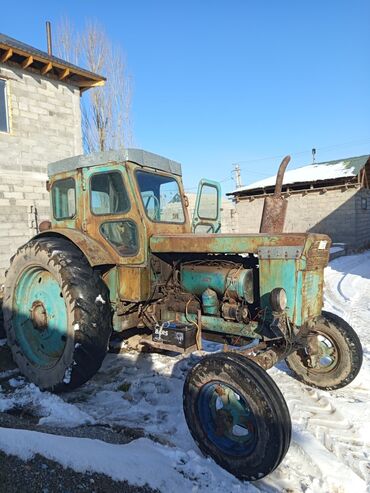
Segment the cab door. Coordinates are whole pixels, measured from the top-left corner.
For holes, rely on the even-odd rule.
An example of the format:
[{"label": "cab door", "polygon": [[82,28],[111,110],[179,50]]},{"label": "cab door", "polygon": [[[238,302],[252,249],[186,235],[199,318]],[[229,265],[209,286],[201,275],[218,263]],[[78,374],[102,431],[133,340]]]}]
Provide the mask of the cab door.
[{"label": "cab door", "polygon": [[127,171],[123,164],[108,164],[83,169],[84,215],[82,227],[83,231],[104,245],[112,254],[117,256],[117,263],[134,265],[143,263],[146,259],[144,243],[142,222],[128,185]]},{"label": "cab door", "polygon": [[218,182],[210,180],[202,179],[199,184],[198,189],[192,223],[192,231],[199,234],[206,233],[216,233],[220,232],[221,226],[221,188]]}]

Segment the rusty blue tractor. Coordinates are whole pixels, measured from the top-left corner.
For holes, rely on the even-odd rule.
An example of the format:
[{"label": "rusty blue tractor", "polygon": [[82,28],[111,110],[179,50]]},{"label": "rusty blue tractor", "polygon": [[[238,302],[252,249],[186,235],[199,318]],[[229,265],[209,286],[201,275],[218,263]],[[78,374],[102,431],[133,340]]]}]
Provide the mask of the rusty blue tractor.
[{"label": "rusty blue tractor", "polygon": [[147,328],[150,347],[180,352],[200,350],[204,340],[220,342],[225,350],[204,357],[190,370],[184,385],[184,413],[191,433],[202,452],[239,478],[249,480],[260,478],[274,470],[283,459],[289,446],[291,433],[290,416],[282,394],[266,370],[284,359],[295,376],[306,384],[323,389],[337,389],[351,382],[359,371],[362,360],[361,344],[354,330],[336,315],[322,311],[324,269],[329,260],[330,238],[321,234],[284,234],[274,230],[273,215],[280,221],[285,206],[279,193],[267,204],[261,234],[220,234],[220,188],[216,182],[202,180],[199,187],[192,224],[189,219],[188,204],[181,178],[181,167],[178,163],[145,151],[128,149],[120,152],[108,152],[68,159],[48,165],[52,219],[42,224],[40,233],[19,249],[12,259],[6,278],[4,294],[4,318],[9,346],[22,373],[41,388],[59,392],[71,390],[83,384],[97,372],[105,356],[112,330],[123,335],[136,328]]}]

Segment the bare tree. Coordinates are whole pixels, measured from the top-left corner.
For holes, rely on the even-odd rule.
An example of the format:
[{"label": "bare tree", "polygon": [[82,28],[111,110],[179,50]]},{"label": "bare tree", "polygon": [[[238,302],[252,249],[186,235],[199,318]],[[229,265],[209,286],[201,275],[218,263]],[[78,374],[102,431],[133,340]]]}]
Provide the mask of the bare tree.
[{"label": "bare tree", "polygon": [[104,75],[107,79],[105,86],[91,89],[82,97],[82,125],[84,149],[87,153],[131,146],[132,139],[130,115],[131,101],[131,78],[127,73],[125,60],[122,50],[111,43],[104,30],[96,21],[88,21],[83,30],[78,33],[71,22],[67,19],[63,19],[57,26],[55,43],[59,57],[84,67],[92,72]]}]

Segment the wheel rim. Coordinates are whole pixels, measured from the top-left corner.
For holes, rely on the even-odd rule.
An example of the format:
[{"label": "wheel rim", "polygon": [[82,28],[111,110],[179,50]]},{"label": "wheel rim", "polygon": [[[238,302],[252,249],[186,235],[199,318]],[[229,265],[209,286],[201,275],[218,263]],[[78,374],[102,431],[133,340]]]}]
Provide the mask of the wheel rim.
[{"label": "wheel rim", "polygon": [[318,368],[322,371],[330,371],[336,367],[338,359],[338,353],[336,345],[334,341],[326,335],[321,333],[317,334],[319,349],[319,353]]},{"label": "wheel rim", "polygon": [[256,420],[251,408],[235,389],[223,382],[215,381],[207,384],[201,388],[198,398],[198,413],[201,424],[208,438],[224,453],[237,456],[250,454],[254,449],[258,439]]},{"label": "wheel rim", "polygon": [[[310,372],[320,374],[333,372],[332,371],[337,367],[339,360],[338,358],[339,352],[336,342],[333,338],[328,336],[324,331],[318,330],[311,334],[317,336],[318,349],[317,358],[315,355],[315,360],[313,365],[308,366],[310,371]],[[305,364],[306,368],[308,364],[307,359],[309,355],[305,349],[304,351],[304,357],[302,362],[306,362]]]},{"label": "wheel rim", "polygon": [[67,339],[67,314],[66,305],[59,284],[49,271],[38,266],[34,266],[24,270],[18,281],[13,306],[13,325],[17,341],[25,357],[35,366],[46,368],[54,366],[63,354]]}]

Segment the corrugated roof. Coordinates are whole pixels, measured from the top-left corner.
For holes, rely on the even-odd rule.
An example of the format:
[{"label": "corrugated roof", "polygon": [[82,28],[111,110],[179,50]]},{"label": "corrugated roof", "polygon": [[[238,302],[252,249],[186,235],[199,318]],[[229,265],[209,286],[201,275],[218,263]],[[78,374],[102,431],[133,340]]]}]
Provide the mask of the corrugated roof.
[{"label": "corrugated roof", "polygon": [[[29,45],[19,41],[4,34],[0,33],[0,63],[5,63],[10,62],[18,64],[24,69],[31,68],[34,70],[40,71],[43,75],[47,73],[54,75],[65,82],[69,81],[76,85],[83,87],[90,87],[103,84],[106,79],[102,76],[84,69]],[[48,66],[48,70],[43,72],[44,66]],[[32,61],[26,62],[32,56]],[[66,70],[70,72],[66,76]]]},{"label": "corrugated roof", "polygon": [[[287,170],[284,176],[283,185],[291,185],[333,180],[340,178],[351,178],[356,177],[369,159],[370,155],[362,155],[364,156],[353,157],[326,162],[312,164],[291,170]],[[228,195],[239,194],[246,192],[250,195],[252,191],[257,191],[275,186],[276,179],[276,175],[253,183],[230,192]]]}]

